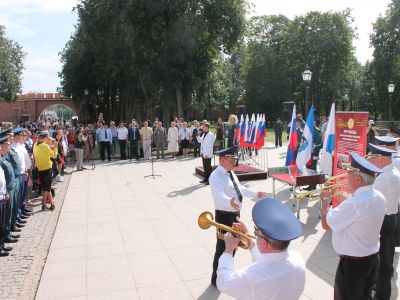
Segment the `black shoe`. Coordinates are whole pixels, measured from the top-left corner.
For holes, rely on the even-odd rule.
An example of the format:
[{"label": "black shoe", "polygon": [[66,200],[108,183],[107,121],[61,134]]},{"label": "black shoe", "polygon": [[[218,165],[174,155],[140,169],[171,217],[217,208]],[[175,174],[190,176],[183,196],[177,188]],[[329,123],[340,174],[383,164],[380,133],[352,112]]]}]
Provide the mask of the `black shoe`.
[{"label": "black shoe", "polygon": [[24,219],[30,218],[26,215],[22,214],[20,214],[19,219],[26,220]]},{"label": "black shoe", "polygon": [[87,169],[86,167],[82,167],[82,170]]},{"label": "black shoe", "polygon": [[9,255],[9,253],[0,248],[0,257],[4,257]]},{"label": "black shoe", "polygon": [[5,238],[4,241],[6,243],[17,243],[18,241],[18,240],[9,236],[10,237]]},{"label": "black shoe", "polygon": [[199,182],[201,183],[207,183],[209,181],[205,179],[204,179]]},{"label": "black shoe", "polygon": [[209,185],[209,182],[208,181],[203,184],[208,185]]},{"label": "black shoe", "polygon": [[20,238],[20,234],[10,234],[10,237],[17,239]]},{"label": "black shoe", "polygon": [[47,209],[46,205],[42,205],[42,206],[41,210],[44,211]]},{"label": "black shoe", "polygon": [[29,216],[29,214],[32,214],[33,212],[33,210],[29,208],[25,208],[25,214]]},{"label": "black shoe", "polygon": [[16,221],[20,224],[25,224],[28,222],[26,220],[20,219]]},{"label": "black shoe", "polygon": [[14,225],[18,228],[23,228],[25,225],[17,223]]},{"label": "black shoe", "polygon": [[0,248],[4,251],[9,252],[14,248],[12,247],[8,247],[3,244]]},{"label": "black shoe", "polygon": [[13,228],[12,227],[11,232],[21,232],[22,230],[17,228]]}]

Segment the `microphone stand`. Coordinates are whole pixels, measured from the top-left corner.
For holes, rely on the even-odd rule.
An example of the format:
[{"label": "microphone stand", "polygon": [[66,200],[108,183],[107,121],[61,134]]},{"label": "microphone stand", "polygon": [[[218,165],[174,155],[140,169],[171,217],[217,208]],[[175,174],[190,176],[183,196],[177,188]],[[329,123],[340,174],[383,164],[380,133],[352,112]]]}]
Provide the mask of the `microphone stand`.
[{"label": "microphone stand", "polygon": [[[144,178],[151,177],[154,179],[156,179],[156,177],[161,177],[161,175],[159,174],[154,174],[154,157],[150,152],[151,158],[151,169],[152,171],[150,175],[145,175]],[[144,149],[144,153],[146,153],[149,148],[151,147],[151,142],[147,147],[145,151]]]}]

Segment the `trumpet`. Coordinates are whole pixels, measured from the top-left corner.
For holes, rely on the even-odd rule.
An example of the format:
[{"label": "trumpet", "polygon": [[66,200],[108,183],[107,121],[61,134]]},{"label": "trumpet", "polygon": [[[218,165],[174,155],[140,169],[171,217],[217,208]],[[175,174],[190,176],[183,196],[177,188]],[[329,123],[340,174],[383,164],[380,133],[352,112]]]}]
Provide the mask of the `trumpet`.
[{"label": "trumpet", "polygon": [[[212,213],[208,211],[204,211],[206,212],[201,213],[199,217],[198,218],[198,223],[199,227],[203,229],[207,229],[211,227],[211,226],[215,226],[217,229],[217,237],[222,240],[224,239],[224,235],[222,231],[230,232],[234,236],[237,238],[256,239],[256,237],[252,235],[248,234],[246,234],[232,227],[222,224],[218,223],[214,221],[214,218]],[[248,249],[250,247],[249,246],[245,240],[241,239],[238,246],[244,249]]]},{"label": "trumpet", "polygon": [[341,173],[343,174],[336,175],[331,177],[326,180],[325,184],[327,183],[331,183],[333,181],[340,179],[346,179],[344,178],[348,176],[348,173]]},{"label": "trumpet", "polygon": [[313,197],[317,196],[323,191],[328,190],[332,190],[336,188],[341,187],[344,185],[340,183],[336,183],[338,184],[328,185],[330,186],[325,186],[321,188],[306,192],[300,193],[295,196],[295,200],[298,201],[300,201],[306,197]]}]

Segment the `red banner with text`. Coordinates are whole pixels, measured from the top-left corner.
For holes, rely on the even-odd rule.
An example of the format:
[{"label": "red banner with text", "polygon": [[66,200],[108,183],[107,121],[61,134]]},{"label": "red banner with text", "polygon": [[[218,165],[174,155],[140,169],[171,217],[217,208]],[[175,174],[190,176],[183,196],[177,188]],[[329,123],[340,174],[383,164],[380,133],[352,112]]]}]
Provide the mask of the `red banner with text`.
[{"label": "red banner with text", "polygon": [[[368,112],[336,112],[335,123],[335,135],[334,168],[333,175],[338,175],[347,172],[341,168],[341,164],[350,163],[350,152],[355,152],[364,157],[366,153],[367,141],[368,115]],[[333,204],[334,208],[338,203],[334,198]],[[342,180],[346,190],[346,184],[347,180]]]}]

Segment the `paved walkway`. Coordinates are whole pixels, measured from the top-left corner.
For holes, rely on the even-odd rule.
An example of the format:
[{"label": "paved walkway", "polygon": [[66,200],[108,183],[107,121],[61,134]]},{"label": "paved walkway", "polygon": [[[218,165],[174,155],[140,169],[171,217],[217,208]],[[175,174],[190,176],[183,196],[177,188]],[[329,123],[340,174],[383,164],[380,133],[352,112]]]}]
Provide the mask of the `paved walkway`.
[{"label": "paved walkway", "polygon": [[[194,167],[202,163],[200,159],[178,159],[155,162],[155,171],[163,177],[155,179],[142,177],[151,173],[150,162],[117,161],[98,165],[94,171],[75,172],[72,176],[37,294],[38,299],[231,299],[209,285],[215,238],[214,229],[202,230],[197,225],[197,218],[203,210],[214,210],[209,186],[199,185],[199,178],[194,175]],[[303,224],[303,235],[290,246],[302,254],[307,263],[307,280],[304,294],[301,299],[332,299],[334,276],[338,259],[331,246],[330,234],[321,229],[318,217],[318,202],[304,202],[300,217]],[[286,148],[269,150],[270,167],[283,165]],[[272,193],[272,179],[245,183],[252,188]],[[237,267],[250,263],[249,251],[239,250],[235,259]],[[252,200],[245,200],[242,217],[249,225],[252,205]],[[291,194],[287,187],[278,186],[278,198],[286,201]],[[397,298],[397,289],[395,289],[393,299]]]}]

